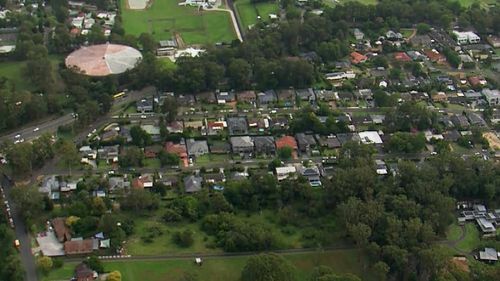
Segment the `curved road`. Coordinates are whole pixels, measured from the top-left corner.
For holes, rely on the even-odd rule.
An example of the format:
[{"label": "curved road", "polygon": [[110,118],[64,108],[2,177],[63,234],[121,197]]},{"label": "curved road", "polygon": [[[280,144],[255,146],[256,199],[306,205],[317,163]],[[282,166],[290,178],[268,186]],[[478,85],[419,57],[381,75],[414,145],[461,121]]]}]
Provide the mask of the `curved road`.
[{"label": "curved road", "polygon": [[28,232],[23,220],[22,220],[18,211],[12,203],[10,192],[13,185],[12,182],[7,179],[4,174],[0,174],[0,183],[3,187],[6,194],[6,198],[9,203],[11,207],[11,212],[15,227],[15,233],[16,239],[20,240],[20,246],[19,251],[22,265],[25,271],[25,281],[37,281],[38,279],[34,257],[32,253],[31,246],[31,239]]}]

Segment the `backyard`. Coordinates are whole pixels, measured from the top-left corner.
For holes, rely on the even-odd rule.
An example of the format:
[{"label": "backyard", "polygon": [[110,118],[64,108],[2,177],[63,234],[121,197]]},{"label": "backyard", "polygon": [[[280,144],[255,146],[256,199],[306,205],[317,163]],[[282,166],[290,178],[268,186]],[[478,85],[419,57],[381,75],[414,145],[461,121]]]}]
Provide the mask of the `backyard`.
[{"label": "backyard", "polygon": [[258,19],[257,17],[260,16],[262,21],[266,21],[269,20],[269,14],[273,14],[278,15],[279,13],[279,8],[278,3],[274,1],[254,3],[251,3],[251,0],[239,0],[235,2],[235,6],[238,14],[241,20],[244,29],[257,23]]},{"label": "backyard", "polygon": [[[215,257],[205,258],[202,266],[195,265],[192,258],[142,261],[131,261],[127,260],[117,261],[107,261],[104,263],[106,271],[119,270],[122,274],[122,280],[127,281],[142,281],[146,275],[149,281],[174,281],[181,280],[187,273],[192,274],[198,277],[196,280],[205,281],[219,280],[230,281],[235,281],[239,280],[241,272],[249,256],[240,256],[238,257]],[[284,254],[284,257],[294,264],[297,270],[296,273],[297,280],[308,280],[313,268],[320,265],[324,265],[332,267],[336,273],[351,273],[363,277],[363,280],[374,280],[372,275],[361,270],[365,267],[360,264],[365,262],[360,260],[360,253],[356,250],[340,250],[324,251],[318,250],[317,252]],[[76,263],[66,263],[63,267],[52,272],[46,277],[41,280],[45,281],[67,280],[71,277]]]},{"label": "backyard", "polygon": [[476,225],[473,223],[466,223],[464,226],[464,230],[462,230],[462,227],[456,224],[451,225],[447,233],[447,240],[452,244],[453,248],[464,253],[469,253],[474,250],[477,249],[481,241],[479,232]]},{"label": "backyard", "polygon": [[229,14],[221,11],[198,11],[198,9],[193,7],[179,6],[178,1],[172,0],[157,0],[150,6],[144,10],[131,10],[126,7],[126,0],[121,0],[120,3],[124,29],[128,33],[137,36],[145,32],[150,33],[158,40],[165,40],[173,38],[174,33],[179,33],[185,44],[212,44],[218,42],[229,42],[235,39],[235,35]]}]

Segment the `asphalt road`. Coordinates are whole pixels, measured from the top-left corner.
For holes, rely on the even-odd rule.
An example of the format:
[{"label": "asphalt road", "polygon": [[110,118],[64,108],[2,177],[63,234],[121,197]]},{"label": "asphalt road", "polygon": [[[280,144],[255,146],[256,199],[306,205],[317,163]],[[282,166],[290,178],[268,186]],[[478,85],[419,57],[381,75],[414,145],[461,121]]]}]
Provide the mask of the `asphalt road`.
[{"label": "asphalt road", "polygon": [[16,141],[15,135],[20,135],[20,139],[24,139],[25,141],[29,141],[37,138],[45,133],[49,133],[53,134],[53,133],[57,132],[58,127],[72,123],[75,119],[73,118],[72,114],[68,114],[58,118],[42,123],[30,126],[19,130],[13,133],[0,137],[0,143],[7,140]]},{"label": "asphalt road", "polygon": [[3,174],[0,174],[1,179],[1,183],[4,189],[6,196],[8,202],[11,207],[11,212],[15,227],[15,233],[16,239],[20,240],[20,246],[19,251],[22,264],[25,271],[25,281],[37,281],[38,279],[34,257],[32,253],[31,246],[31,240],[26,227],[18,211],[12,203],[10,192],[13,185]]}]

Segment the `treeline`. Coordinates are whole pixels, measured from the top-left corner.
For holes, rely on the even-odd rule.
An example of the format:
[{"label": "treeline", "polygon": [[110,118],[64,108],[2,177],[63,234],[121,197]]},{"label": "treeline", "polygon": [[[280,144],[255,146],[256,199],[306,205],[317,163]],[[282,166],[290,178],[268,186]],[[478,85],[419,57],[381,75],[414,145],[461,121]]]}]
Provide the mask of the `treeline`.
[{"label": "treeline", "polygon": [[21,265],[19,257],[14,247],[14,239],[15,239],[13,231],[9,227],[6,220],[6,217],[2,214],[0,217],[0,243],[2,246],[0,249],[0,280],[20,281],[24,280],[24,271]]}]

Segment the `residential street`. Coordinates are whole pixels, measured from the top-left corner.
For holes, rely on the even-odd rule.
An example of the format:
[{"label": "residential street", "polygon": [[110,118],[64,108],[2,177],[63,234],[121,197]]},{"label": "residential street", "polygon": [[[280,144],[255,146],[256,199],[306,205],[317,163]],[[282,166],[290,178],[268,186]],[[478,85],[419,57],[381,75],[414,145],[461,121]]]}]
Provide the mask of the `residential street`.
[{"label": "residential street", "polygon": [[7,199],[11,207],[11,212],[12,216],[15,226],[15,236],[20,242],[20,247],[19,249],[21,261],[26,274],[25,281],[37,281],[38,279],[36,269],[35,260],[31,250],[31,240],[26,227],[22,219],[21,219],[18,211],[12,203],[10,196],[10,192],[12,187],[12,183],[2,173],[0,176],[1,177],[0,181],[5,191]]}]

